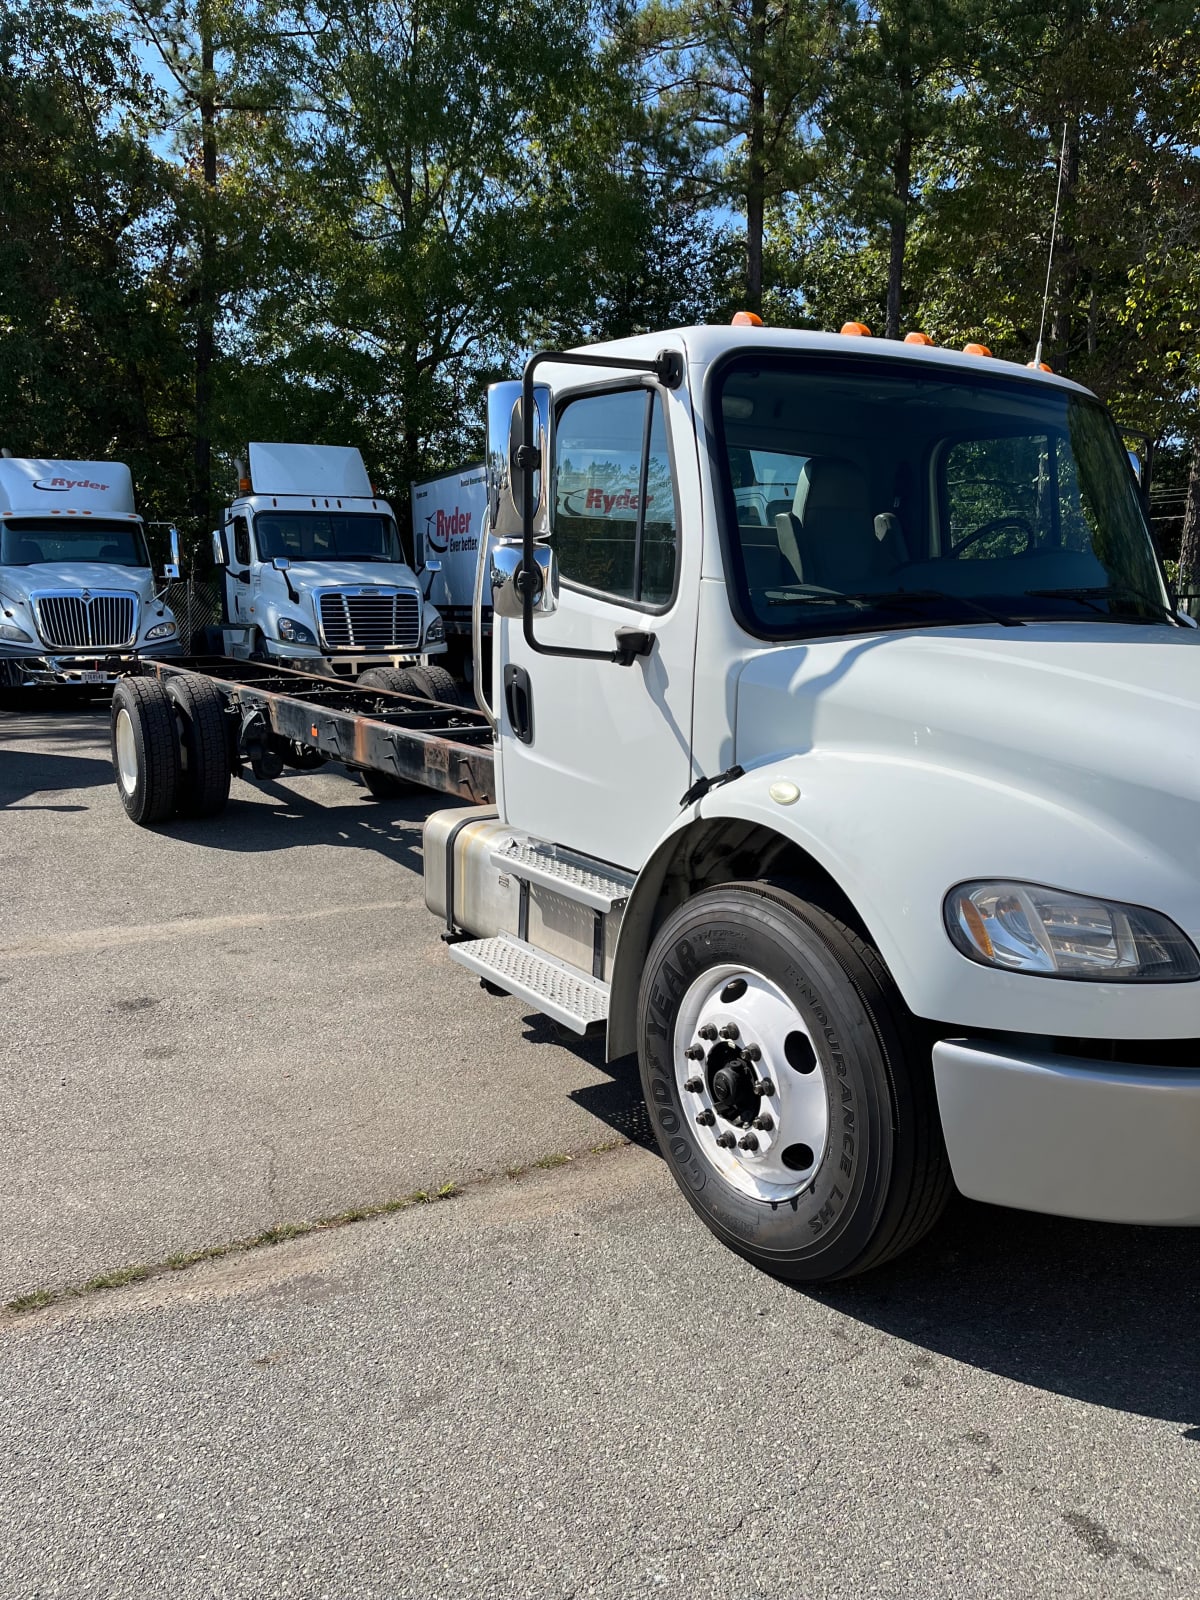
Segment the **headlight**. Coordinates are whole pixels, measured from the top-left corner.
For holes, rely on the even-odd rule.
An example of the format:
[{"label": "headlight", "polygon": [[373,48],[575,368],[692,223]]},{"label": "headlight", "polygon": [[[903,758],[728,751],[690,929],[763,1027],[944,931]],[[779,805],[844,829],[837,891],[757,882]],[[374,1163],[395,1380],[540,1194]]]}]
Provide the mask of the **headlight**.
[{"label": "headlight", "polygon": [[307,627],[289,618],[280,618],[278,625],[280,638],[287,642],[316,645],[315,635]]},{"label": "headlight", "polygon": [[1091,981],[1155,982],[1193,980],[1200,976],[1200,957],[1188,937],[1167,917],[1146,908],[1092,899],[1036,885],[1017,882],[969,882],[952,889],[944,901],[943,916],[950,939],[965,956],[986,966],[1047,977]]},{"label": "headlight", "polygon": [[176,632],[176,625],[173,620],[160,623],[147,630],[146,639],[150,641],[168,637]]},{"label": "headlight", "polygon": [[7,623],[0,623],[0,639],[20,643],[33,643],[31,635],[21,628],[13,624]]},{"label": "headlight", "polygon": [[427,644],[444,642],[445,638],[444,624],[440,615],[435,615],[428,624],[425,633],[425,640]]}]

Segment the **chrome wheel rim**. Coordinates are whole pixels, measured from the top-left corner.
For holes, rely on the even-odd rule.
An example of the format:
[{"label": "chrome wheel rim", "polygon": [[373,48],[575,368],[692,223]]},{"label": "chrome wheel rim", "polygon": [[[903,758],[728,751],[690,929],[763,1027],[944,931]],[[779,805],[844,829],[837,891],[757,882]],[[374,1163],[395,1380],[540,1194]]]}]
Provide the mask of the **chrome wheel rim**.
[{"label": "chrome wheel rim", "polygon": [[706,970],[685,993],[675,1025],[674,1061],[679,1098],[698,1150],[728,1184],[753,1199],[776,1203],[795,1197],[810,1185],[824,1157],[829,1133],[828,1085],[814,1039],[796,1006],[778,985],[754,968],[725,964]]},{"label": "chrome wheel rim", "polygon": [[125,794],[132,795],[136,787],[137,779],[136,744],[132,721],[127,710],[123,706],[118,712],[115,725],[115,745],[118,776]]}]

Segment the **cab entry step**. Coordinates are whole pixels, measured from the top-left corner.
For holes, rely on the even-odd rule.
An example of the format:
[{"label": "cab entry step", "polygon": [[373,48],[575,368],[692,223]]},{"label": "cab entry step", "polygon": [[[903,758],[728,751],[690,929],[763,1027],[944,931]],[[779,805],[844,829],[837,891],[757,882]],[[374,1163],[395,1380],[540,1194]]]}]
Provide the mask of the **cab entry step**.
[{"label": "cab entry step", "polygon": [[572,854],[528,838],[517,838],[492,851],[492,863],[516,878],[548,887],[572,901],[605,913],[625,904],[633,890],[636,878],[585,856]]},{"label": "cab entry step", "polygon": [[453,960],[575,1032],[582,1034],[608,1018],[609,985],[570,965],[537,951],[533,946],[508,934],[450,945],[447,950]]}]

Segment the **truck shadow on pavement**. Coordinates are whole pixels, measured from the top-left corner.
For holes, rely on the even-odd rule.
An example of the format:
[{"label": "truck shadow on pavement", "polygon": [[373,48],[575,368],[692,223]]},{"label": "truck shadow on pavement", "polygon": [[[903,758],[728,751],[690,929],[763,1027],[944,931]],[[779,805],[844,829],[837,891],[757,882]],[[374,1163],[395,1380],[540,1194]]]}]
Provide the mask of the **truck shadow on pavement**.
[{"label": "truck shadow on pavement", "polygon": [[[1195,1230],[1121,1227],[1039,1216],[956,1199],[938,1227],[916,1250],[871,1275],[813,1293],[813,1297],[860,1322],[941,1355],[1021,1383],[1095,1405],[1183,1424],[1186,1437],[1200,1440],[1200,1280],[1200,1237]],[[918,1363],[906,1381],[917,1387],[927,1379]]]},{"label": "truck shadow on pavement", "polygon": [[[85,811],[89,807],[82,803],[43,801],[30,805],[28,797],[112,785],[114,775],[109,760],[93,753],[99,739],[106,736],[106,728],[93,717],[82,718],[74,706],[74,721],[42,712],[25,716],[0,715],[0,807],[67,812]],[[61,748],[53,753],[22,748],[26,743],[52,741]],[[86,747],[88,753],[73,753],[71,746]]]}]

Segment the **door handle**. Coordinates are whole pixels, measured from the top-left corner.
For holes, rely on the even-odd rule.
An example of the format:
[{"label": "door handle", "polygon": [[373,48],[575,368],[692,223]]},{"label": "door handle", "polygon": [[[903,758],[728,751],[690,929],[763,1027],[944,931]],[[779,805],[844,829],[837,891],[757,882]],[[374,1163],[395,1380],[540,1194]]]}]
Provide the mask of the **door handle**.
[{"label": "door handle", "polygon": [[525,668],[507,664],[504,669],[504,687],[505,705],[510,725],[515,736],[519,741],[528,744],[532,743],[534,730],[532,704],[532,690],[528,672]]}]

